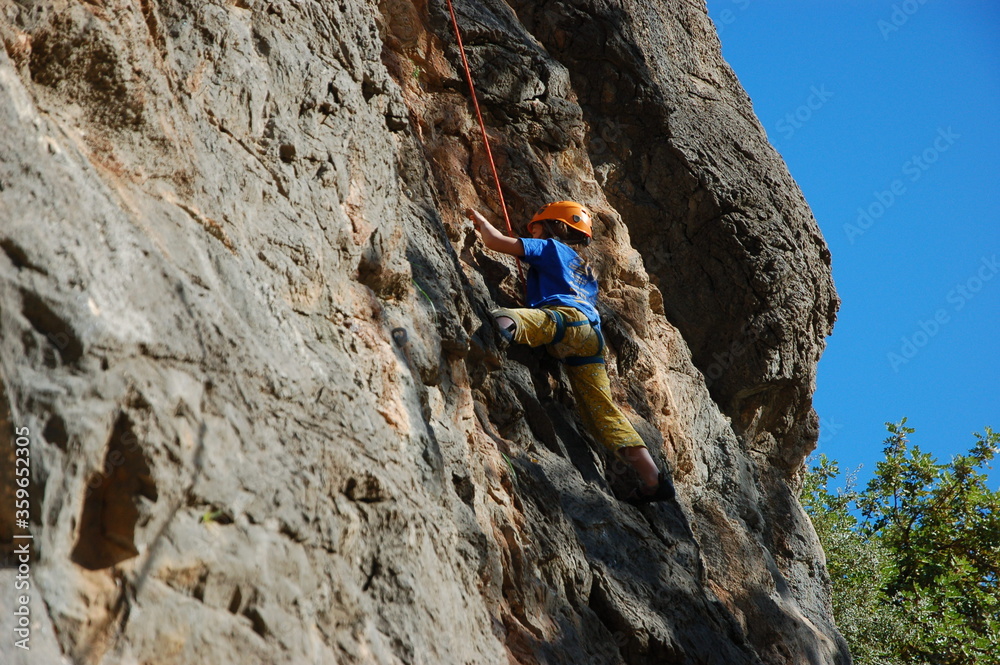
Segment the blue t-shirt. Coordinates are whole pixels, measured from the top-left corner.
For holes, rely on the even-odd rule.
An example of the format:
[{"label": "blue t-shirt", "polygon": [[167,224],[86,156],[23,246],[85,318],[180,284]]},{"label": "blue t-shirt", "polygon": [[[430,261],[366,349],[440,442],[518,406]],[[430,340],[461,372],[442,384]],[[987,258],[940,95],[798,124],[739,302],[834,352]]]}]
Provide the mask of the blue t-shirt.
[{"label": "blue t-shirt", "polygon": [[529,265],[526,281],[528,307],[559,306],[573,307],[583,312],[592,324],[599,325],[600,317],[596,308],[598,289],[598,283],[592,272],[571,247],[555,239],[522,238],[524,252],[523,261]]}]

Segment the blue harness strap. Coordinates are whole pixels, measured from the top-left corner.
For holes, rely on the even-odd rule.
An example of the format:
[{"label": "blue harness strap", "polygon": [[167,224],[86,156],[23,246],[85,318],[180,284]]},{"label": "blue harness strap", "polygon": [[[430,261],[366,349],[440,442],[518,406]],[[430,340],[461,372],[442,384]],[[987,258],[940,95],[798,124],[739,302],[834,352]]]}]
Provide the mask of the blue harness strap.
[{"label": "blue harness strap", "polygon": [[564,315],[560,311],[549,309],[545,309],[546,313],[552,318],[556,326],[556,332],[552,340],[549,344],[554,345],[559,343],[564,339],[566,332],[566,328],[577,327],[591,324],[587,319],[579,321],[571,322],[567,322]]},{"label": "blue harness strap", "polygon": [[604,364],[605,360],[602,353],[604,346],[604,339],[602,333],[596,327],[594,332],[598,335],[599,347],[596,355],[592,356],[583,356],[569,357],[561,359],[564,364],[575,367],[590,364]]},{"label": "blue harness strap", "polygon": [[564,315],[560,312],[550,309],[545,309],[546,313],[552,318],[556,326],[556,332],[552,340],[549,344],[554,345],[560,343],[565,336],[567,324]]},{"label": "blue harness strap", "polygon": [[[585,319],[580,321],[571,322],[567,322],[563,314],[559,311],[546,309],[546,311],[554,321],[556,326],[556,333],[549,344],[554,345],[560,343],[564,338],[566,333],[566,329],[570,327],[578,327],[586,325],[592,325],[589,320]],[[598,327],[594,327],[594,331],[598,337],[599,347],[596,354],[592,356],[578,356],[562,358],[560,360],[565,364],[571,366],[580,366],[588,364],[601,363],[605,363],[602,353],[604,346],[604,338]]]}]

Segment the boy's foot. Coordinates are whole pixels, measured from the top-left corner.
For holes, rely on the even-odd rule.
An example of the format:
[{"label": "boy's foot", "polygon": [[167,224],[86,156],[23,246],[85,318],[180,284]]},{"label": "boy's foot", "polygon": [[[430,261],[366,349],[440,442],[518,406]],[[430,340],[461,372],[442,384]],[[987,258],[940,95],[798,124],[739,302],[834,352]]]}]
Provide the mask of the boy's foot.
[{"label": "boy's foot", "polygon": [[672,483],[661,471],[658,477],[658,485],[653,490],[643,486],[636,488],[625,498],[625,501],[633,505],[640,505],[648,503],[667,501],[674,499],[675,493]]}]

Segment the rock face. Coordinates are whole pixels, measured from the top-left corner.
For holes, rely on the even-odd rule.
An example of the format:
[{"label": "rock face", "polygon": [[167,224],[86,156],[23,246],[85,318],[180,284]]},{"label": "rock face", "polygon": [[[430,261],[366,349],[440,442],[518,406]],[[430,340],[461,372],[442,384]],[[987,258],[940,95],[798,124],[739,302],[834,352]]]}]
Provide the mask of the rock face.
[{"label": "rock face", "polygon": [[540,350],[501,347],[487,315],[492,306],[516,304],[520,287],[515,263],[484,249],[460,209],[499,210],[443,2],[384,0],[380,4],[306,1],[52,0],[46,3],[0,2],[0,363],[1,593],[13,596],[23,529],[14,522],[15,427],[30,438],[31,652],[14,647],[10,612],[2,617],[4,662],[143,663],[608,663],[831,664],[851,661],[831,618],[822,551],[796,496],[796,476],[818,433],[811,404],[815,367],[837,310],[827,250],[812,215],[728,66],[702,3],[571,0],[458,2],[458,12],[512,218],[521,221],[547,199],[581,199],[598,214],[590,260],[599,273],[613,389],[657,461],[672,471],[679,501],[637,509],[614,498],[636,480],[583,433],[560,368]]}]

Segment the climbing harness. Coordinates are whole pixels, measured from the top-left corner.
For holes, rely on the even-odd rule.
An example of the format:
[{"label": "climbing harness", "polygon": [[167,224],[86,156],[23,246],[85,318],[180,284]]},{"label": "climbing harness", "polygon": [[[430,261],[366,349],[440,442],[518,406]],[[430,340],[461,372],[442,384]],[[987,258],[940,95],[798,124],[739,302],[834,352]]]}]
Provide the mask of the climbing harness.
[{"label": "climbing harness", "polygon": [[[503,194],[501,184],[490,145],[485,124],[478,101],[469,64],[465,52],[457,19],[452,0],[447,0],[448,8],[472,102],[479,125],[486,154],[494,180],[508,235],[515,238]],[[522,263],[518,257],[517,262],[519,278],[523,288],[525,282]]]},{"label": "climbing harness", "polygon": [[[564,315],[556,309],[545,309],[546,313],[552,318],[556,326],[556,332],[549,345],[555,345],[561,342],[565,336],[567,327],[578,327],[586,325],[594,325],[586,319],[573,322],[567,322]],[[603,356],[604,338],[599,328],[593,327],[598,339],[598,350],[594,356],[571,356],[559,359],[564,364],[570,366],[579,366],[597,363],[602,364],[606,363]]]}]

